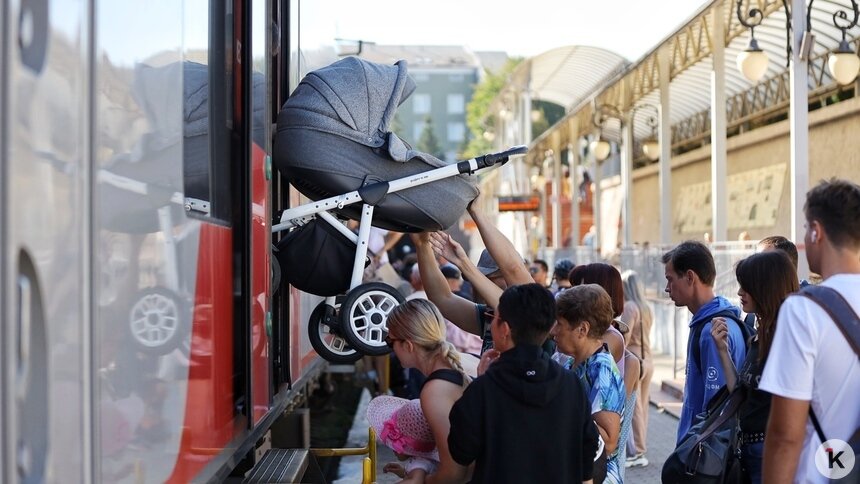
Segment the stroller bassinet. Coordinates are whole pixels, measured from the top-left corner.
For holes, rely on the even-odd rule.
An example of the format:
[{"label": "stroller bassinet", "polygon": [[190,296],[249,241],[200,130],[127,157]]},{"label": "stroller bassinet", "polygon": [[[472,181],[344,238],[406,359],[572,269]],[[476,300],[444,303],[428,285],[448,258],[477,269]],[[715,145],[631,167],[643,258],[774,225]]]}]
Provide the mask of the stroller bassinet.
[{"label": "stroller bassinet", "polygon": [[[381,65],[353,57],[348,57],[309,74],[304,78],[279,113],[273,160],[276,167],[301,193],[315,201],[355,190],[369,183],[406,177],[447,165],[445,161],[412,149],[388,129],[397,107],[416,89],[414,83],[408,76],[405,60],[393,65]],[[387,195],[376,207],[372,225],[402,232],[446,229],[457,221],[470,201],[478,195],[473,176],[459,175],[438,182]],[[337,211],[343,216],[358,220],[361,206],[349,206]]]}]

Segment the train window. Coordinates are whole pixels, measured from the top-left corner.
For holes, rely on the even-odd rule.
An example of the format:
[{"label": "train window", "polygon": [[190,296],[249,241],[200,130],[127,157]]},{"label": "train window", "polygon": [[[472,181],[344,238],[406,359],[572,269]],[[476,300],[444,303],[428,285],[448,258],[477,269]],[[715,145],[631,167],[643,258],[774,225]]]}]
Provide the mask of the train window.
[{"label": "train window", "polygon": [[[231,203],[230,168],[232,109],[232,45],[223,40],[232,37],[232,28],[218,9],[194,8],[195,15],[185,15],[185,48],[183,56],[183,175],[186,212],[191,216],[206,217],[229,223],[231,219]],[[187,3],[203,3],[199,0],[191,0]]]}]

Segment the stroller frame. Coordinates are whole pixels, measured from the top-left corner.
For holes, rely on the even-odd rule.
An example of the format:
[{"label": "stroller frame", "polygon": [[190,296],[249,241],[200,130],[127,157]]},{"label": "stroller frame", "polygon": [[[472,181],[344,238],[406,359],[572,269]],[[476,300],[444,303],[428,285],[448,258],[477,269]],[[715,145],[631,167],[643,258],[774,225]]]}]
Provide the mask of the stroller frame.
[{"label": "stroller frame", "polygon": [[[337,315],[335,296],[327,297],[325,301],[325,312],[312,315],[308,326],[310,339],[319,353],[321,342],[327,359],[339,363],[355,362],[364,354],[382,356],[390,351],[385,341],[387,334],[387,314],[404,300],[397,290],[388,284],[377,282],[362,284],[363,275],[375,205],[381,202],[386,195],[462,174],[473,174],[477,171],[507,162],[511,156],[525,154],[528,147],[520,145],[498,153],[484,155],[394,180],[374,182],[347,193],[308,203],[285,210],[271,230],[275,233],[304,225],[318,216],[356,244],[356,248],[349,289]],[[358,234],[354,233],[329,212],[362,202]],[[331,342],[321,341],[322,326],[328,326],[330,332],[336,336]]]}]

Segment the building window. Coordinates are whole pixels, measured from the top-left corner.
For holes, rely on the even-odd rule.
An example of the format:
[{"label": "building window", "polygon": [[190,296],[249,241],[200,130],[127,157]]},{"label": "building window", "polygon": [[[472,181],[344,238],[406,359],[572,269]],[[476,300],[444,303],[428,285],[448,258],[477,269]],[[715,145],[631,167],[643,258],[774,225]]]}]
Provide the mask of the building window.
[{"label": "building window", "polygon": [[462,74],[449,74],[449,81],[452,82],[462,82],[465,80],[465,76]]},{"label": "building window", "polygon": [[413,114],[429,114],[431,110],[431,98],[430,94],[417,94],[413,96]]},{"label": "building window", "polygon": [[413,124],[413,135],[412,140],[416,145],[421,136],[424,129],[425,124],[422,120]]},{"label": "building window", "polygon": [[465,125],[461,122],[451,122],[447,124],[447,138],[449,142],[462,142],[464,138],[465,132]]},{"label": "building window", "polygon": [[465,103],[465,99],[463,94],[447,94],[447,110],[448,114],[460,114],[464,113]]},{"label": "building window", "polygon": [[412,73],[411,75],[416,82],[424,82],[429,81],[430,77],[428,73],[418,72],[420,73]]}]

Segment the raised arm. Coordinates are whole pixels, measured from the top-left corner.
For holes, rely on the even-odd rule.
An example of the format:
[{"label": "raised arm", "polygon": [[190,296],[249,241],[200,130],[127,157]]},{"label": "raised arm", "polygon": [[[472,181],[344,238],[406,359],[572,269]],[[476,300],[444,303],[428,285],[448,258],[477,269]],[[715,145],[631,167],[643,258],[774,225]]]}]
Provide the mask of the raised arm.
[{"label": "raised arm", "polygon": [[524,263],[522,257],[511,243],[488,218],[477,209],[473,200],[467,209],[475,222],[487,249],[499,267],[505,280],[508,285],[513,285],[533,283],[534,281]]},{"label": "raised arm", "polygon": [[461,245],[443,231],[430,234],[429,240],[435,254],[443,257],[456,266],[461,272],[464,278],[472,284],[474,289],[484,300],[490,306],[495,308],[502,293],[502,289],[480,272],[475,265],[468,257]]},{"label": "raised arm", "polygon": [[429,300],[437,306],[444,317],[462,329],[476,335],[481,336],[476,307],[474,303],[455,294],[451,291],[446,279],[439,266],[429,240],[429,233],[423,233],[412,236],[415,243],[419,270],[426,294]]}]

